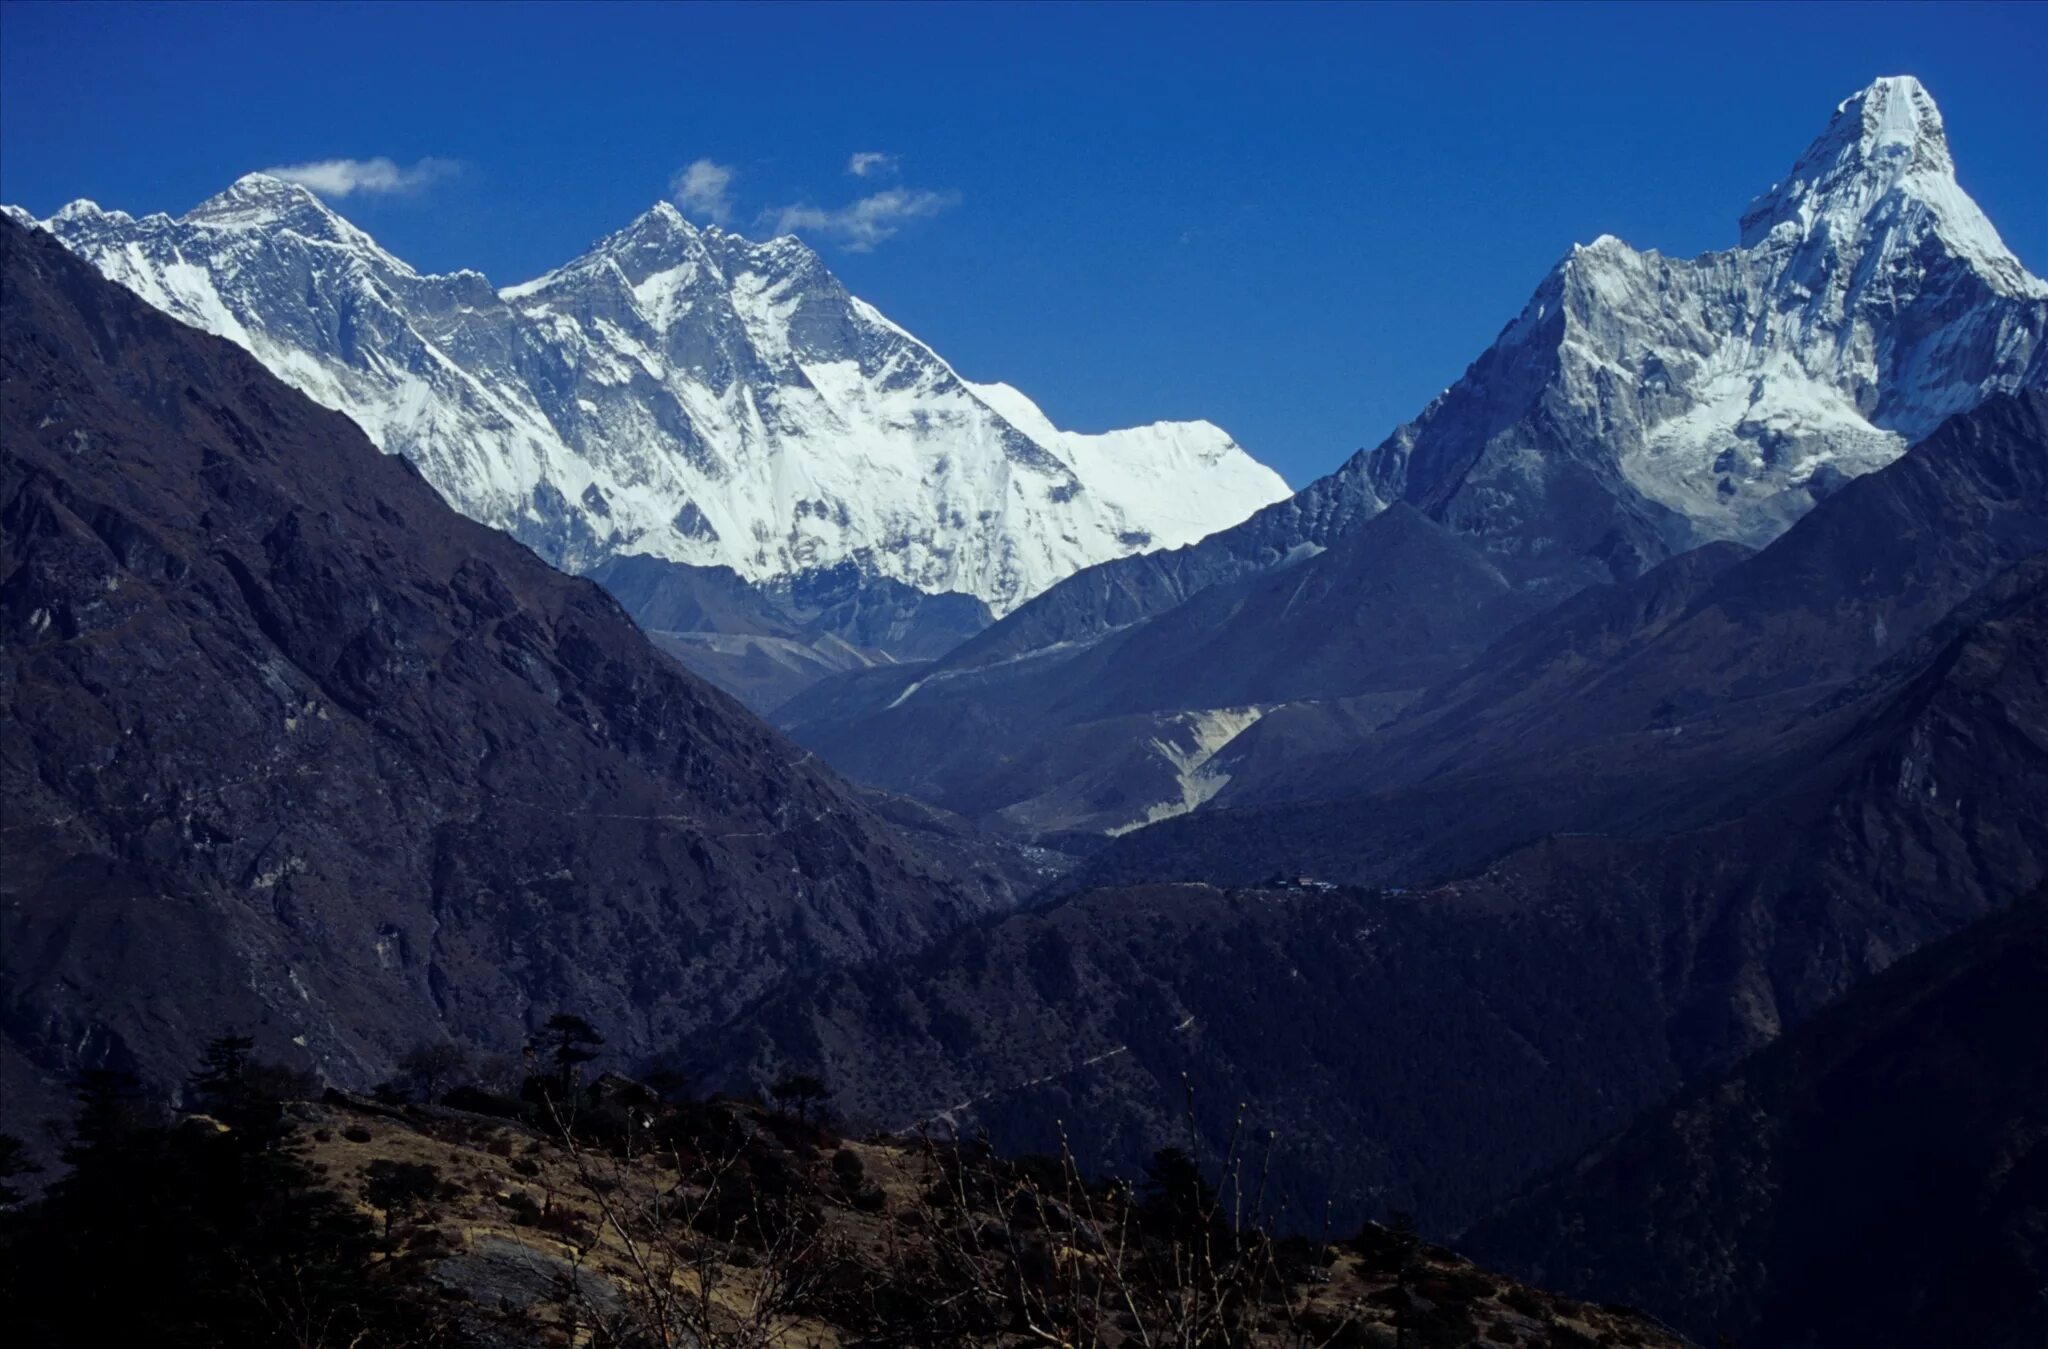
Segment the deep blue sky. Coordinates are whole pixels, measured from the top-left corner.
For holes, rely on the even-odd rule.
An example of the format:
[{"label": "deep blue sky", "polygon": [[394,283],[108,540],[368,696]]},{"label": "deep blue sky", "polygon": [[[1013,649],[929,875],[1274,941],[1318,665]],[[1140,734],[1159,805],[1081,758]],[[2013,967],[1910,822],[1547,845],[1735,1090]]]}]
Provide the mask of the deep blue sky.
[{"label": "deep blue sky", "polygon": [[[1540,7],[859,8],[167,7],[7,4],[0,12],[0,198],[43,214],[79,195],[132,211],[182,211],[248,169],[341,157],[456,160],[461,169],[406,194],[350,197],[337,206],[421,269],[478,268],[503,285],[555,266],[664,195],[678,170],[701,157],[734,168],[735,227],[759,234],[762,209],[801,203],[829,210],[887,186],[945,194],[952,204],[865,252],[821,242],[849,286],[926,340],[970,377],[1016,383],[1063,425],[1090,430],[1171,416],[1213,418],[1298,485],[1382,436],[1463,371],[1570,244],[1607,233],[1683,255],[1731,243],[1742,206],[1785,169],[1842,98],[1879,74],[1918,74],[1943,106],[1963,182],[2034,272],[2048,266],[2048,6]],[[844,170],[860,150],[897,155],[901,176],[857,179]]]}]

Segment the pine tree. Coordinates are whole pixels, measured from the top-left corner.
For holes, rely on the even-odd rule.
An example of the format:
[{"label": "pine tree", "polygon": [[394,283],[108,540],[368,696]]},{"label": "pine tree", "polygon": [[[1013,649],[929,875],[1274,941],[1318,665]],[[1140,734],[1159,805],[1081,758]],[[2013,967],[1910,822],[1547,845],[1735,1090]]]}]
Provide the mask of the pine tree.
[{"label": "pine tree", "polygon": [[573,1092],[580,1066],[596,1058],[597,1048],[605,1042],[587,1020],[572,1013],[557,1013],[548,1020],[541,1034],[534,1038],[532,1046],[536,1053],[545,1054],[552,1065],[546,1084],[556,1100],[566,1100]]},{"label": "pine tree", "polygon": [[365,1200],[384,1213],[383,1227],[386,1244],[390,1242],[395,1220],[409,1214],[438,1193],[441,1185],[440,1172],[429,1164],[403,1162],[381,1157],[370,1164],[363,1193]]},{"label": "pine tree", "polygon": [[1214,1235],[1219,1217],[1218,1195],[1203,1175],[1194,1157],[1180,1147],[1168,1146],[1157,1150],[1146,1166],[1138,1190],[1140,1219],[1148,1229],[1194,1251],[1206,1248],[1204,1237]]},{"label": "pine tree", "polygon": [[303,1076],[255,1061],[243,1036],[215,1040],[191,1085],[208,1118],[172,1122],[127,1074],[99,1069],[81,1077],[74,1137],[63,1153],[71,1168],[36,1205],[10,1217],[6,1255],[14,1285],[5,1309],[10,1342],[66,1348],[147,1343],[157,1349],[215,1349],[222,1345],[278,1346],[425,1345],[444,1343],[437,1306],[405,1285],[401,1267],[378,1259],[372,1223],[324,1185],[306,1161],[278,1089],[303,1084]]},{"label": "pine tree", "polygon": [[202,1110],[233,1109],[246,1089],[255,1043],[253,1038],[229,1034],[212,1039],[203,1055],[201,1066],[191,1079],[191,1085]]}]

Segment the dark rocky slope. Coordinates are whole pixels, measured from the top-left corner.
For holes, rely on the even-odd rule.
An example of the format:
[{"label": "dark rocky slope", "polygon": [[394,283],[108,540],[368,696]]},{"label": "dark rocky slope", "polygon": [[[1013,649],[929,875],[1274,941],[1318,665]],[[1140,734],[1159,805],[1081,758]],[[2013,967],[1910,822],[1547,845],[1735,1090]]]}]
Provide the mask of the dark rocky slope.
[{"label": "dark rocky slope", "polygon": [[759,588],[728,567],[691,566],[644,554],[628,554],[608,559],[584,573],[604,587],[647,632],[725,632],[793,639],[802,637],[801,626]]},{"label": "dark rocky slope", "polygon": [[8,634],[0,672],[0,780],[7,826],[0,978],[12,1116],[37,1078],[105,1061],[177,1081],[206,1037],[231,1024],[347,1085],[374,1081],[410,1043],[449,1036],[514,1050],[532,1019],[568,1005],[585,1013],[628,1053],[664,1049],[791,974],[922,946],[997,897],[953,880],[848,794],[818,762],[659,654],[603,590],[555,572],[510,538],[461,518],[403,460],[380,455],[350,422],[283,386],[238,348],[180,325],[99,276],[55,241],[0,221],[6,304],[0,323],[0,620]]},{"label": "dark rocky slope", "polygon": [[1648,1306],[1697,1335],[1762,1345],[1962,1345],[2014,1349],[2040,1344],[2048,1263],[2048,1008],[2048,896],[2040,894],[1900,963],[1721,1079],[1688,1091],[1472,1231],[1473,1248],[1591,1295]]},{"label": "dark rocky slope", "polygon": [[[1742,734],[1741,804],[1709,824],[1623,834],[1560,833],[1511,849],[1460,879],[1417,889],[1177,885],[1088,890],[1053,906],[986,921],[911,961],[841,970],[755,1007],[705,1057],[743,1078],[794,1062],[823,1068],[863,1113],[896,1126],[938,1116],[1027,1148],[1051,1145],[1061,1129],[1106,1164],[1122,1164],[1172,1131],[1184,1075],[1196,1085],[1208,1138],[1227,1138],[1243,1101],[1254,1126],[1278,1131],[1280,1182],[1309,1206],[1331,1199],[1341,1218],[1407,1205],[1441,1231],[1472,1220],[1687,1081],[1727,1066],[1901,957],[1993,911],[2048,875],[2048,556],[2007,570],[1878,671],[1793,714]],[[1220,813],[1215,820],[1240,830],[1211,840],[1190,865],[1224,868],[1278,836],[1297,845],[1298,872],[1356,856],[1362,840],[1419,868],[1445,859],[1404,853],[1408,838],[1459,820],[1457,800],[1420,793],[1318,817],[1314,808]],[[1515,809],[1542,816],[1600,770],[1598,754],[1555,764],[1550,777],[1500,784]],[[1682,799],[1689,760],[1665,760],[1667,798]]]}]

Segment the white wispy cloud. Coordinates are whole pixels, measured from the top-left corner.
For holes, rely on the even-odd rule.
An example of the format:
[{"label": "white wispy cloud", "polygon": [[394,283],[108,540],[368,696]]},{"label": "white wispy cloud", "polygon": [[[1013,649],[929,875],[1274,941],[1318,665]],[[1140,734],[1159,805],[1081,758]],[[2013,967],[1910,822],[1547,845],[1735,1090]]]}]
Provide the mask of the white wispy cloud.
[{"label": "white wispy cloud", "polygon": [[871,175],[893,173],[899,162],[895,155],[873,151],[852,153],[847,165],[847,173],[857,177],[867,177]]},{"label": "white wispy cloud", "polygon": [[457,161],[431,157],[421,159],[409,166],[402,166],[385,156],[367,159],[342,158],[271,167],[263,171],[271,176],[301,184],[323,197],[344,198],[356,193],[389,194],[414,191],[458,171]]},{"label": "white wispy cloud", "polygon": [[675,202],[687,214],[719,224],[726,224],[732,219],[735,208],[729,189],[736,173],[733,167],[716,163],[708,158],[699,158],[675,175],[671,187]]},{"label": "white wispy cloud", "polygon": [[851,252],[866,252],[898,233],[907,222],[933,216],[959,202],[958,192],[902,188],[891,188],[859,199],[842,207],[826,208],[806,204],[782,207],[772,213],[777,233],[798,233],[833,239]]}]

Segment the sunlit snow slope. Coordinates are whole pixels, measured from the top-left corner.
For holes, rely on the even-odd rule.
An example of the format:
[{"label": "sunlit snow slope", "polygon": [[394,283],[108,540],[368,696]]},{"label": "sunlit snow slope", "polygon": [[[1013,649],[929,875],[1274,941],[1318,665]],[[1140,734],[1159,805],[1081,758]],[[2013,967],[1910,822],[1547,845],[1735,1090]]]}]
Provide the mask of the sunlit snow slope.
[{"label": "sunlit snow slope", "polygon": [[510,531],[562,566],[579,571],[620,553],[645,553],[767,580],[845,562],[930,592],[965,591],[1002,613],[1078,569],[1113,557],[1191,542],[1287,495],[1286,484],[1209,422],[1167,422],[1094,436],[1060,431],[1014,388],[967,383],[930,349],[844,289],[813,251],[791,236],[755,243],[713,227],[700,230],[663,203],[557,272],[498,291],[476,272],[422,276],[296,184],[252,174],[182,217],[129,215],[77,201],[40,224],[107,275],[178,318],[237,342],[317,401],[351,415],[385,451],[405,455],[464,513]]}]

